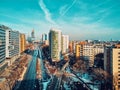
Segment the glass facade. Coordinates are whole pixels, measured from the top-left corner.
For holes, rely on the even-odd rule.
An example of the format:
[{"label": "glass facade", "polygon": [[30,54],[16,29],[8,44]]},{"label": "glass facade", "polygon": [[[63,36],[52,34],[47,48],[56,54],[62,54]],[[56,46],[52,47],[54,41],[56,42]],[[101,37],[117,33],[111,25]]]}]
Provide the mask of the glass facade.
[{"label": "glass facade", "polygon": [[55,61],[56,62],[60,60],[61,52],[61,32],[56,30],[50,30],[49,36],[50,46],[50,50],[52,61]]},{"label": "glass facade", "polygon": [[6,45],[5,40],[5,30],[0,27],[0,63],[2,63],[5,59],[5,54],[6,56],[5,50],[6,46],[5,48]]}]

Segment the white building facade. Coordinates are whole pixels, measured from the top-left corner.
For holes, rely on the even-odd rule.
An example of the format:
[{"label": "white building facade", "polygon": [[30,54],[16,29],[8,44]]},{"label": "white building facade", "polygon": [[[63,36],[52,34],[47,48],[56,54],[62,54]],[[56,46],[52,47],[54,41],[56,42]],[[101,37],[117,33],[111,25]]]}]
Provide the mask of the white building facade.
[{"label": "white building facade", "polygon": [[69,49],[69,36],[67,35],[62,35],[62,53],[67,53]]},{"label": "white building facade", "polygon": [[19,55],[20,49],[20,35],[18,31],[12,31],[11,29],[7,29],[9,30],[6,30],[6,58],[11,58],[17,55]]}]

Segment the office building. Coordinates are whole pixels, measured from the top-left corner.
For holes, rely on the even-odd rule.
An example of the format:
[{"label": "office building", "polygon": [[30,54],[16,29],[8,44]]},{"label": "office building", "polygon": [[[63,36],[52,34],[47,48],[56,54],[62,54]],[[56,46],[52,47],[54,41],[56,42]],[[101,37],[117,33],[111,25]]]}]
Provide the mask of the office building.
[{"label": "office building", "polygon": [[5,62],[6,56],[6,49],[5,51],[6,45],[6,29],[7,29],[9,28],[3,25],[0,25],[0,74],[5,68],[6,67],[8,66],[8,63]]},{"label": "office building", "polygon": [[62,39],[61,33],[62,35],[61,31],[56,29],[52,28],[49,33],[49,41],[50,51],[51,57],[53,62],[58,62],[60,60],[61,56],[61,37]]},{"label": "office building", "polygon": [[25,34],[20,34],[20,53],[24,52],[25,50],[26,45],[26,41]]},{"label": "office building", "polygon": [[6,32],[6,58],[11,58],[17,55],[19,55],[20,50],[19,48],[20,46],[18,45],[20,45],[19,41],[20,42],[19,40],[20,36],[18,31],[14,31],[10,29],[7,29]]},{"label": "office building", "polygon": [[42,44],[47,45],[49,45],[49,41],[47,37],[47,34],[43,33],[45,34],[42,34]]},{"label": "office building", "polygon": [[42,42],[46,41],[47,39],[47,34],[42,34]]},{"label": "office building", "polygon": [[6,36],[5,32],[6,34],[4,26],[1,25],[0,28],[0,63],[2,63],[5,59],[5,54],[6,56],[5,50],[6,46],[5,41],[6,41],[5,34]]},{"label": "office building", "polygon": [[67,53],[69,49],[69,36],[67,35],[62,35],[62,53]]}]

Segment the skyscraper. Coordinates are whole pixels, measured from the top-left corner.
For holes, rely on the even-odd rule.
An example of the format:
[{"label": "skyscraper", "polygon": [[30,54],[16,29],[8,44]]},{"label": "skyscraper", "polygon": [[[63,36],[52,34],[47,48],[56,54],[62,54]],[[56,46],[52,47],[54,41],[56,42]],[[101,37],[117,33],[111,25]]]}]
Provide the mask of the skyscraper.
[{"label": "skyscraper", "polygon": [[47,39],[47,34],[42,34],[42,42],[46,41]]},{"label": "skyscraper", "polygon": [[67,35],[62,35],[62,53],[67,53],[69,48],[69,36]]},{"label": "skyscraper", "polygon": [[61,33],[62,35],[61,31],[56,29],[52,28],[49,33],[49,39],[50,51],[51,57],[53,62],[58,62],[60,60],[61,54]]}]

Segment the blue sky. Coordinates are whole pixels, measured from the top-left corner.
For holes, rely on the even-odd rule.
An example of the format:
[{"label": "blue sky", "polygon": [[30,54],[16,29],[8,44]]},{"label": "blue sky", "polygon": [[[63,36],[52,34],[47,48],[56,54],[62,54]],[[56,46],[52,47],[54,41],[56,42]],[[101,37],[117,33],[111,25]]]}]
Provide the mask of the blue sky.
[{"label": "blue sky", "polygon": [[48,33],[51,27],[53,27],[57,28],[61,30],[63,34],[68,34],[72,40],[81,40],[90,39],[95,40],[93,39],[106,40],[111,40],[111,38],[114,40],[120,40],[120,0],[0,0],[0,24],[3,24],[8,26],[15,30],[17,30],[23,33],[30,34],[33,28],[35,29],[36,37],[41,37],[42,32],[43,33]]}]

